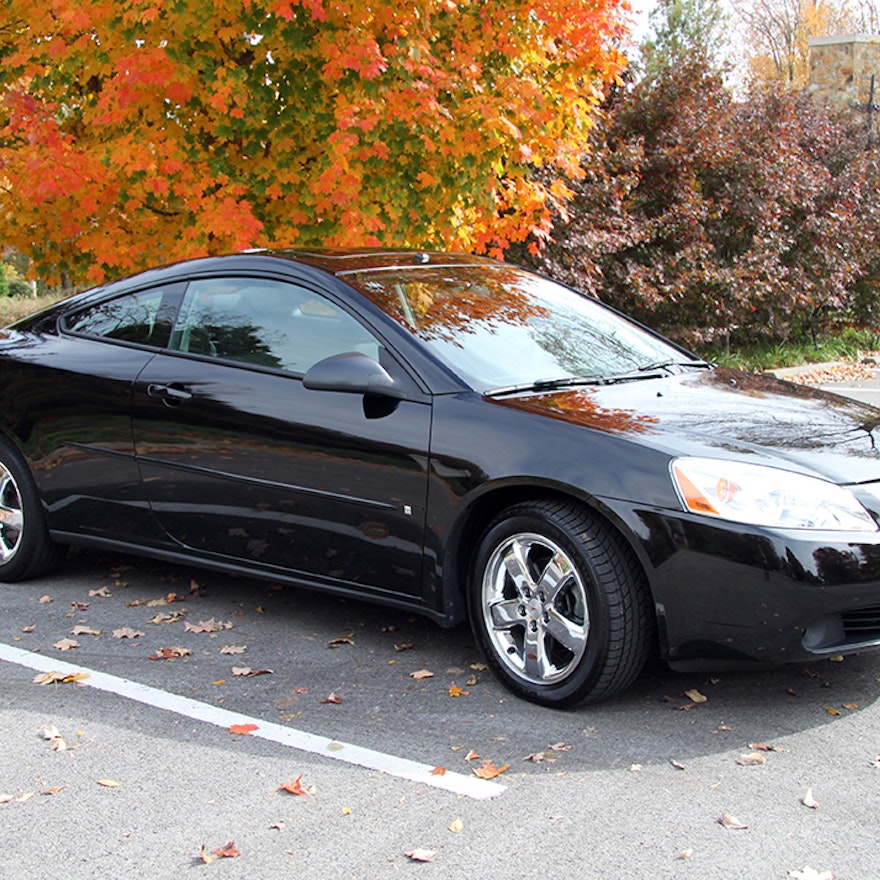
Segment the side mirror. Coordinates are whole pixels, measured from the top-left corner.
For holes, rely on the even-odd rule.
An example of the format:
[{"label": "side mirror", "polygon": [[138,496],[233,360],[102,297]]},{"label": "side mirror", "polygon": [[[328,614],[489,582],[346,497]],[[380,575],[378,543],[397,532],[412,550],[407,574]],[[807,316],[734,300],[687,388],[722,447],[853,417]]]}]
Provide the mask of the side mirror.
[{"label": "side mirror", "polygon": [[383,367],[373,359],[363,354],[355,352],[348,352],[327,358],[315,364],[308,370],[303,379],[303,386],[307,389],[380,396],[397,399],[405,399],[406,393]]}]

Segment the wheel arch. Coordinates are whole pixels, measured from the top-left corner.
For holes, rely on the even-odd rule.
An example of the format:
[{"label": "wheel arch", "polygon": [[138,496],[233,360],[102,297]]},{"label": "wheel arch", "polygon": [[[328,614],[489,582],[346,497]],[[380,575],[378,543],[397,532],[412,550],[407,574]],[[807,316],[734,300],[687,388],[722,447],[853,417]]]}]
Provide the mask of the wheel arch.
[{"label": "wheel arch", "polygon": [[649,574],[650,564],[640,543],[620,518],[597,498],[572,491],[570,487],[540,483],[507,483],[487,489],[471,500],[456,520],[446,543],[443,573],[444,593],[449,599],[447,607],[451,609],[451,624],[459,623],[467,618],[467,593],[473,557],[488,524],[504,510],[518,503],[551,499],[574,502],[581,505],[604,522],[620,538],[633,554],[642,574],[654,607],[655,631],[659,624],[654,591]]}]

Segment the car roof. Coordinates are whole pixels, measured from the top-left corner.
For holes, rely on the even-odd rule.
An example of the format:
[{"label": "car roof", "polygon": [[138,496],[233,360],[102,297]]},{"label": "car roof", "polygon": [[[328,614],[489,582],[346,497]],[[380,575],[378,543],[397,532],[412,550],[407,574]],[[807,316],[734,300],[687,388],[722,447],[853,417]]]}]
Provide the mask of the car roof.
[{"label": "car roof", "polygon": [[243,253],[258,256],[262,255],[310,265],[336,275],[352,272],[401,267],[467,265],[498,265],[497,260],[468,254],[410,249],[366,248],[306,248],[300,249],[254,249]]}]

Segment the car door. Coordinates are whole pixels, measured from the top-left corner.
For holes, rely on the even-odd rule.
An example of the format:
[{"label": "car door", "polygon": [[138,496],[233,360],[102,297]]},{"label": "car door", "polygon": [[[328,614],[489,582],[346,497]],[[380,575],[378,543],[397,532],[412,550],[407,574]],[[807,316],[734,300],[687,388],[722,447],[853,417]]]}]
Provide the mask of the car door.
[{"label": "car door", "polygon": [[331,586],[353,585],[383,593],[419,594],[426,493],[430,408],[427,399],[390,401],[352,394],[304,389],[302,377],[311,365],[329,356],[353,350],[368,355],[410,381],[375,334],[330,299],[307,287],[272,279],[224,277],[195,280],[188,286],[169,350],[154,358],[138,376],[134,390],[133,421],[134,441],[145,490],[157,518],[171,538],[209,558],[287,572]]},{"label": "car door", "polygon": [[126,542],[154,543],[163,537],[143,497],[141,478],[136,464],[131,431],[131,397],[134,378],[170,339],[173,320],[184,286],[170,282],[90,301],[72,308],[59,320],[58,332],[44,333],[27,369],[4,376],[8,388],[16,388],[16,394],[3,400],[6,419],[26,441],[26,447],[54,531],[98,536]]}]

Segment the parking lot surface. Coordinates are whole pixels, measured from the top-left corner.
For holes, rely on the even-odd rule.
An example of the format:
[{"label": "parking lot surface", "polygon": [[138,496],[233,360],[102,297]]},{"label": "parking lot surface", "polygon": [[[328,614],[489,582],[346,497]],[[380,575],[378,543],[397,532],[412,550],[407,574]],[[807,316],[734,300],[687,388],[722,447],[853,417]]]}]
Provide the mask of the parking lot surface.
[{"label": "parking lot surface", "polygon": [[837,880],[877,876],[880,863],[873,840],[880,790],[880,657],[873,655],[751,673],[683,676],[654,663],[631,690],[615,700],[572,711],[554,711],[516,700],[493,681],[464,626],[448,632],[409,614],[266,583],[122,557],[80,552],[49,578],[0,588],[0,710],[4,747],[0,752],[0,878],[181,877],[196,871],[236,878],[304,876],[370,878],[409,876],[526,878],[544,872],[579,878],[779,878],[831,871]]}]

